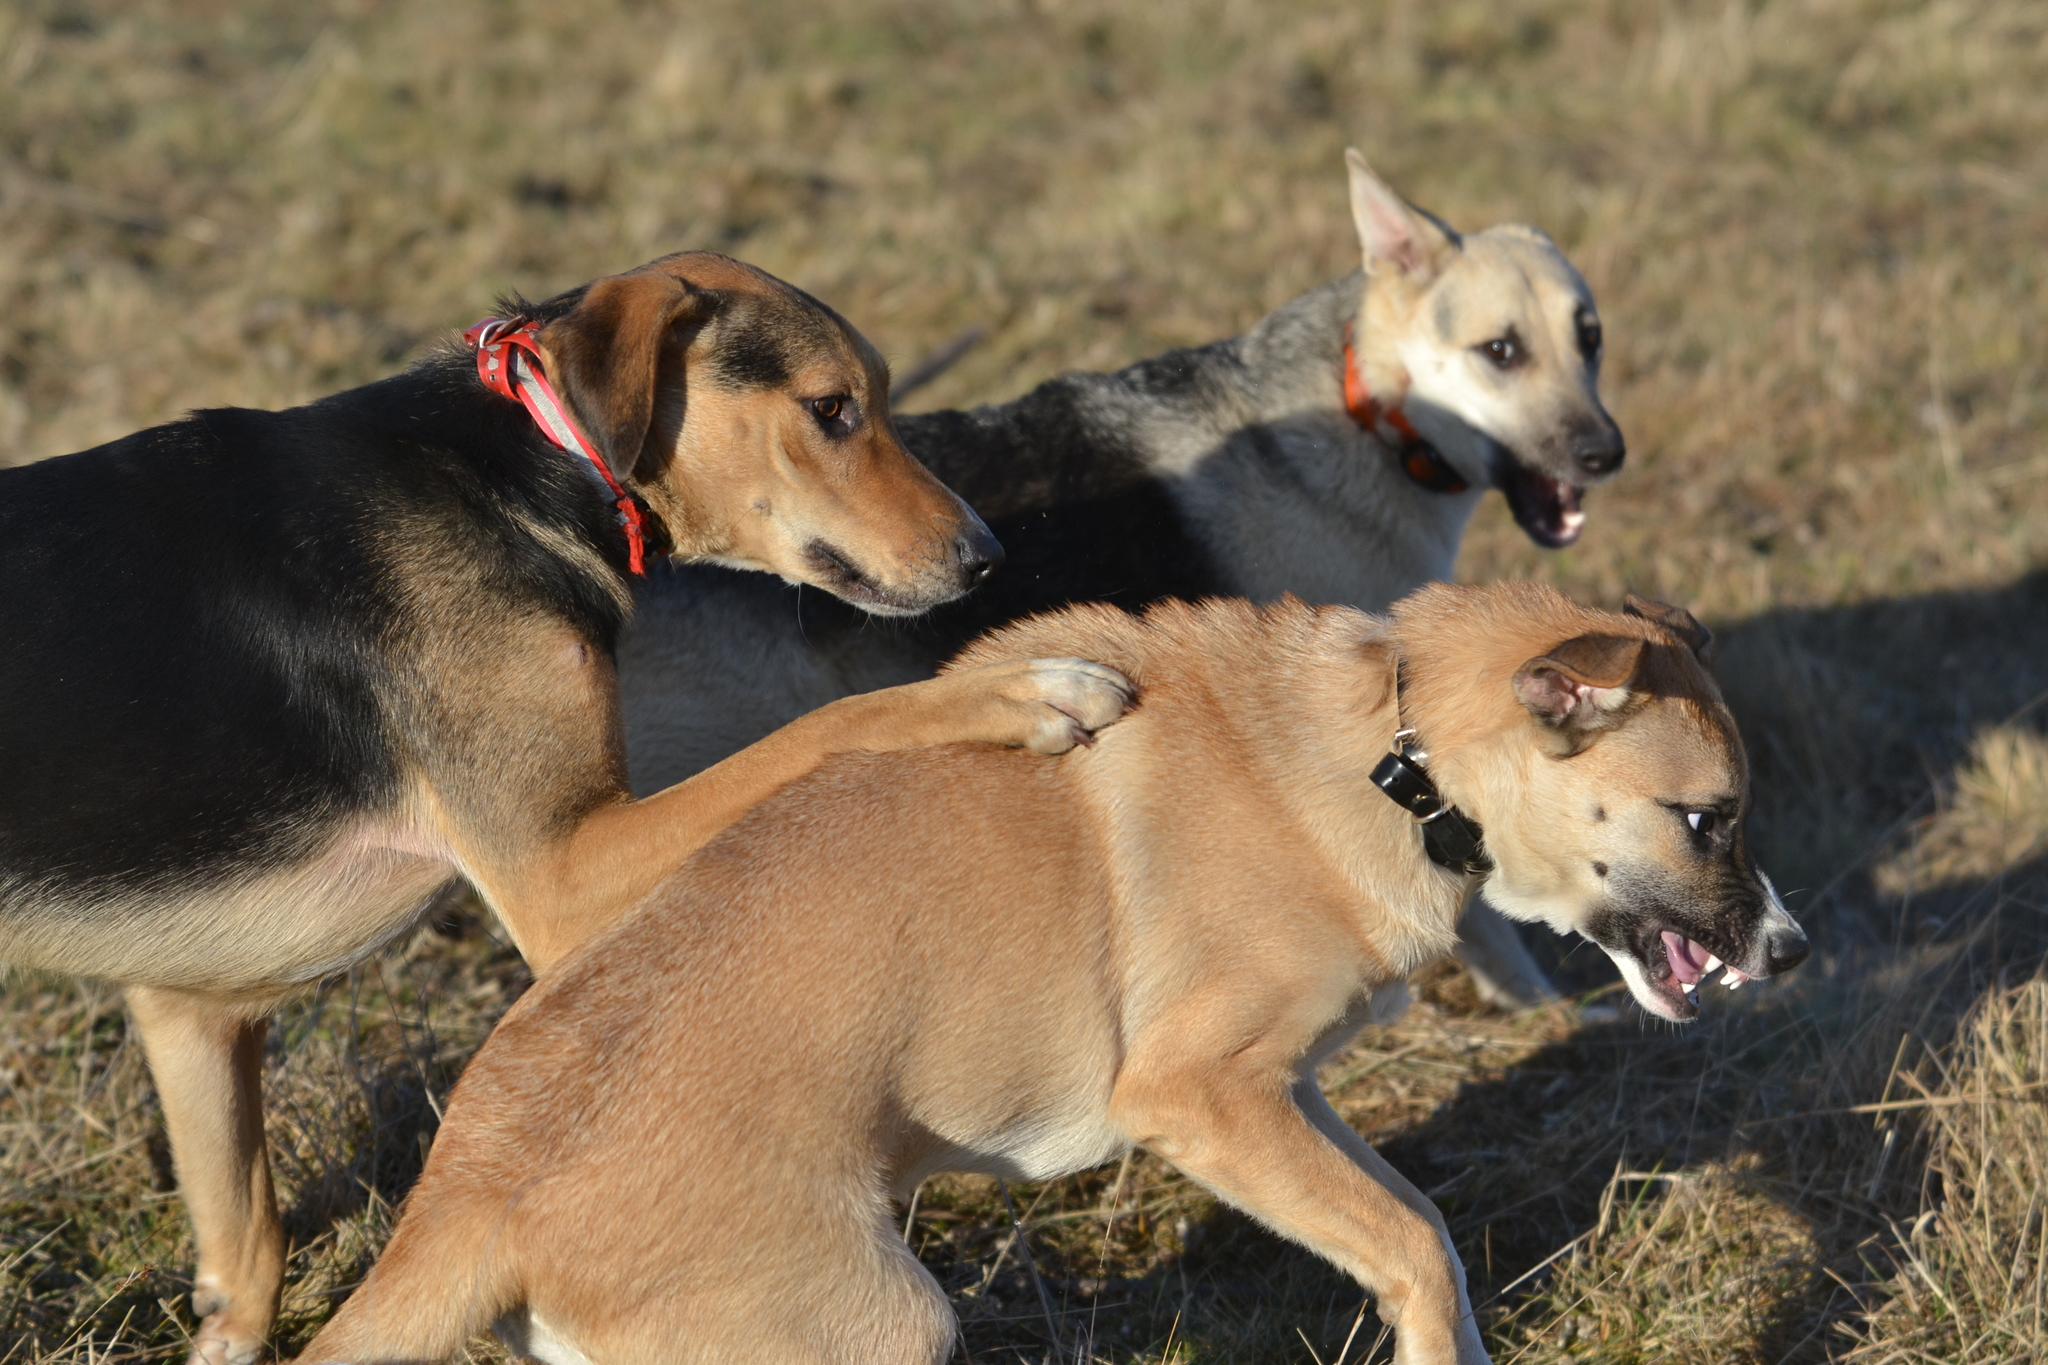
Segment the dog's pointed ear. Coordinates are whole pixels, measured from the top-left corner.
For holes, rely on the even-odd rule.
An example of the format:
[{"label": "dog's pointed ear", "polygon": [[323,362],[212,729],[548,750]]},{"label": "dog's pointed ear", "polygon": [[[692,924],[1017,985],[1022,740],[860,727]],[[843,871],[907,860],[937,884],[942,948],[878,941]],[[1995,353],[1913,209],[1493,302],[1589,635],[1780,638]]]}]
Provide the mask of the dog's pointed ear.
[{"label": "dog's pointed ear", "polygon": [[1369,275],[1387,266],[1423,285],[1435,277],[1460,246],[1458,236],[1440,221],[1408,204],[1373,172],[1356,148],[1346,150],[1352,212]]},{"label": "dog's pointed ear", "polygon": [[685,323],[707,319],[715,307],[717,294],[693,289],[684,281],[661,270],[641,269],[593,281],[569,312],[542,328],[539,339],[548,358],[550,378],[582,431],[617,479],[629,478],[640,461],[653,423],[664,360],[673,331]]},{"label": "dog's pointed ear", "polygon": [[1646,641],[1636,637],[1591,634],[1570,638],[1523,665],[1512,681],[1517,698],[1539,722],[1567,736],[1575,752],[1600,732],[1613,728],[1622,721],[1632,696],[1628,683],[1634,677]]},{"label": "dog's pointed ear", "polygon": [[1623,610],[1625,614],[1652,621],[1682,640],[1703,664],[1711,661],[1714,635],[1686,609],[1639,596],[1631,592],[1625,596]]}]

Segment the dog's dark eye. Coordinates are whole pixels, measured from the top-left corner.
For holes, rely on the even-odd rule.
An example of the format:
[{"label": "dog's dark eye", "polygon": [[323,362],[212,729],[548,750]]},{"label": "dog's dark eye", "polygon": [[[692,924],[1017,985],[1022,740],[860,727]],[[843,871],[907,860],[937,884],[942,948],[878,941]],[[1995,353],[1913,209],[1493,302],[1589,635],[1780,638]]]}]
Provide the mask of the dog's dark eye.
[{"label": "dog's dark eye", "polygon": [[1512,329],[1507,334],[1484,343],[1479,348],[1496,367],[1502,370],[1511,370],[1526,360],[1526,352]]},{"label": "dog's dark eye", "polygon": [[852,428],[853,410],[851,400],[842,394],[809,400],[808,406],[814,417],[829,434],[842,435]]},{"label": "dog's dark eye", "polygon": [[1589,362],[1598,359],[1603,343],[1603,333],[1600,321],[1589,313],[1582,313],[1577,320],[1577,330],[1578,344],[1583,357]]},{"label": "dog's dark eye", "polygon": [[1718,814],[1711,810],[1689,810],[1685,812],[1686,820],[1692,831],[1704,837],[1711,837],[1718,826]]}]

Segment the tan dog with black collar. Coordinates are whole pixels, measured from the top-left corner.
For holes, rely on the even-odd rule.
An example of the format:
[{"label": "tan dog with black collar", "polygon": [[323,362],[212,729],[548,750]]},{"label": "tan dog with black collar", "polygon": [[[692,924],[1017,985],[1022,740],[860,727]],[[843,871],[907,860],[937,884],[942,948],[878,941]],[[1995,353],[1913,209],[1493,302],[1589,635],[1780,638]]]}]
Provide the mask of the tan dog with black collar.
[{"label": "tan dog with black collar", "polygon": [[1484,828],[1495,901],[1512,913],[1587,934],[1621,962],[1646,1009],[1681,1019],[1708,950],[1760,977],[1802,959],[1806,940],[1750,863],[1740,830],[1749,790],[1739,735],[1697,653],[1706,636],[1685,612],[1632,600],[1626,616],[1590,611],[1538,585],[1422,589],[1384,620],[1343,608],[1164,603],[1139,617],[1079,607],[996,633],[954,665],[1056,654],[1102,659],[1140,684],[1140,707],[1093,745],[1051,763],[977,745],[836,758],[756,809],[525,997],[468,1068],[392,1243],[305,1361],[434,1362],[490,1324],[519,1352],[551,1362],[938,1363],[949,1356],[956,1326],[943,1294],[902,1242],[893,1205],[939,1170],[1044,1180],[1146,1146],[1279,1232],[1330,1258],[1375,1293],[1404,1365],[1486,1360],[1454,1248],[1435,1208],[1340,1120],[1316,1088],[1313,1069],[1419,966],[1450,951],[1467,876],[1432,863],[1417,823],[1370,779],[1400,728],[1413,727],[1440,795]]}]

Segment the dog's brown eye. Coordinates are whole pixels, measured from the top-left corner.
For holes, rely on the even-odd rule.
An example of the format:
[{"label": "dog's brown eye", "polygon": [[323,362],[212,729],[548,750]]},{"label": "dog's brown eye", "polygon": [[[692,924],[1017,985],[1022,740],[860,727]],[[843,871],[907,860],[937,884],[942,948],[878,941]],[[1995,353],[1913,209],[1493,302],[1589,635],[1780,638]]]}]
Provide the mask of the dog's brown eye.
[{"label": "dog's brown eye", "polygon": [[1603,342],[1603,334],[1601,325],[1597,319],[1587,315],[1581,315],[1577,325],[1579,346],[1584,358],[1590,361],[1597,358],[1601,350]]},{"label": "dog's brown eye", "polygon": [[1711,837],[1717,827],[1717,814],[1710,810],[1691,810],[1686,812],[1686,820],[1692,830],[1703,837]]},{"label": "dog's brown eye", "polygon": [[1503,336],[1484,343],[1480,349],[1497,368],[1504,370],[1512,369],[1525,358],[1525,353],[1516,336],[1511,332]]},{"label": "dog's brown eye", "polygon": [[858,411],[852,399],[845,395],[832,395],[807,401],[806,405],[826,435],[834,440],[850,435],[857,423]]}]

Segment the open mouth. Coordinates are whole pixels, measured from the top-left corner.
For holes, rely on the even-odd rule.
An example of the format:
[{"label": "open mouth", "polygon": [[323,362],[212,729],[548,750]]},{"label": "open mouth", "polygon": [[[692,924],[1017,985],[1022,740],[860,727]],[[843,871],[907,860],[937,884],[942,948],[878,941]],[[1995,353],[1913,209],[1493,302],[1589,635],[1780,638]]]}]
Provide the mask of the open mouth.
[{"label": "open mouth", "polygon": [[1553,478],[1518,462],[1511,462],[1498,483],[1507,498],[1515,520],[1534,541],[1547,548],[1560,548],[1574,543],[1583,529],[1585,517],[1580,505],[1582,488]]},{"label": "open mouth", "polygon": [[1722,984],[1731,991],[1751,979],[1745,972],[1725,963],[1706,946],[1673,930],[1660,930],[1656,947],[1644,954],[1644,973],[1648,987],[1665,1009],[1658,1011],[1678,1019],[1690,1019],[1698,1013],[1700,987],[1714,971],[1722,971]]}]

